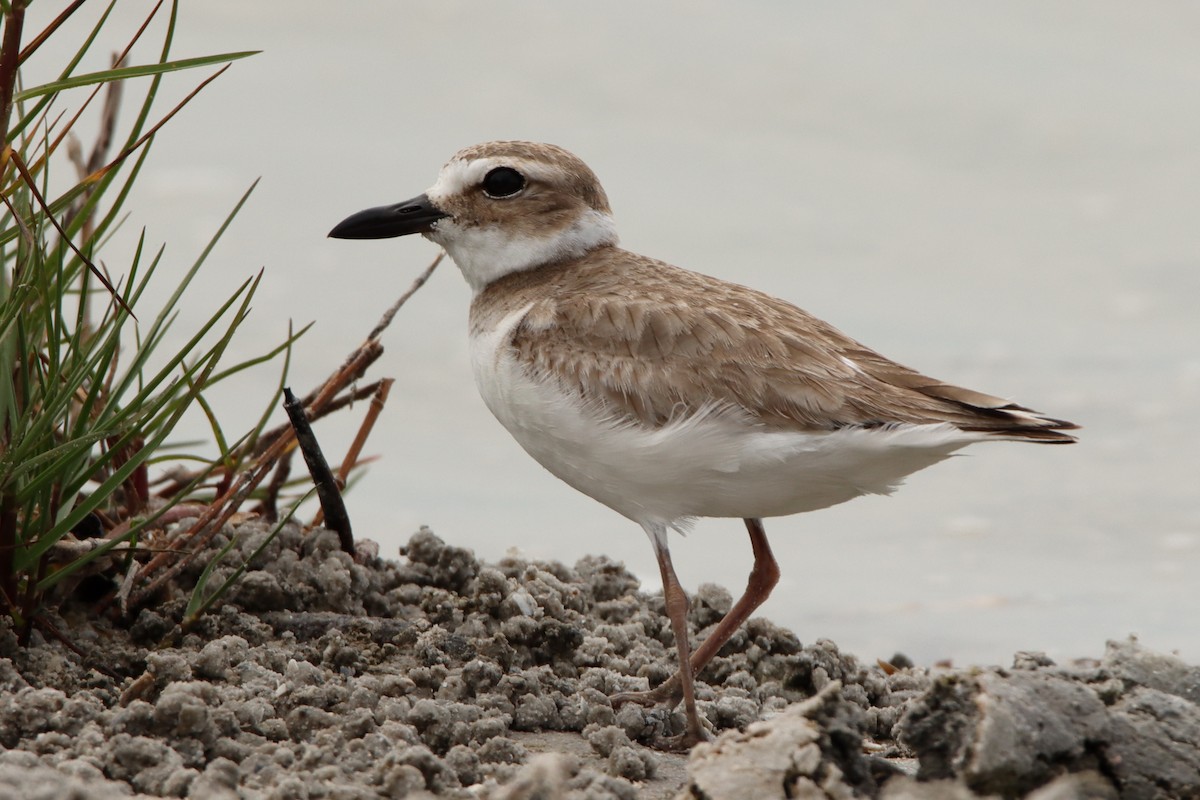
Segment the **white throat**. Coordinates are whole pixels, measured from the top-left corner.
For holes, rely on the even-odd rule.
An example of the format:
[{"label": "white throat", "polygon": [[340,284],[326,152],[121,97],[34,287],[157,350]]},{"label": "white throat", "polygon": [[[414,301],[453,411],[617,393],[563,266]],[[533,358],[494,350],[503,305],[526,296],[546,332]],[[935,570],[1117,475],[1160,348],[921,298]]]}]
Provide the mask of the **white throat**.
[{"label": "white throat", "polygon": [[426,237],[442,246],[460,269],[473,292],[477,293],[494,281],[510,273],[527,270],[547,263],[578,258],[599,247],[618,244],[618,236],[612,216],[589,208],[583,211],[569,227],[541,235],[524,231],[507,230],[501,226],[478,227],[463,227],[448,219],[438,220]]}]

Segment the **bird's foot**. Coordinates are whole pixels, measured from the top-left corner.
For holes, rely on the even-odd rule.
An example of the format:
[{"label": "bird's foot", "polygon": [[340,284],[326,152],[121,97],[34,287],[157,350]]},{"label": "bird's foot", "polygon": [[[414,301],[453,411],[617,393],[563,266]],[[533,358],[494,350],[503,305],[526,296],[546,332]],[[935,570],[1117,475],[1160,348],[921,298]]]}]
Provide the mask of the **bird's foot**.
[{"label": "bird's foot", "polygon": [[[653,690],[621,692],[610,697],[613,708],[617,709],[628,702],[643,707],[661,706],[671,710],[682,702],[683,692],[680,683],[673,677]],[[687,720],[685,733],[671,736],[661,735],[654,738],[650,745],[656,749],[668,752],[687,752],[698,743],[710,741],[714,738],[698,717]]]},{"label": "bird's foot", "polygon": [[666,752],[685,753],[690,752],[693,747],[699,743],[712,741],[714,737],[708,730],[701,726],[694,732],[690,730],[677,736],[659,737],[653,744],[654,748]]},{"label": "bird's foot", "polygon": [[650,707],[661,705],[671,709],[675,708],[682,700],[682,688],[679,682],[673,678],[668,680],[653,690],[620,692],[610,697],[613,708],[616,709],[625,704],[630,703],[644,707]]}]

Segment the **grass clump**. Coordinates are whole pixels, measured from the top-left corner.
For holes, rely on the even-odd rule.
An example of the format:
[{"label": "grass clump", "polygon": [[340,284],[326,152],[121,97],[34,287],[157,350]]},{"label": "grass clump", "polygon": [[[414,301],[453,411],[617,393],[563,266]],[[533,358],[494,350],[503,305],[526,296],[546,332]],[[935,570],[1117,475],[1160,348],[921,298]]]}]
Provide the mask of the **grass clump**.
[{"label": "grass clump", "polygon": [[[125,46],[108,70],[77,74],[78,65],[106,31],[111,4],[52,82],[24,87],[21,71],[82,4],[72,3],[42,31],[26,31],[24,0],[0,0],[4,28],[0,34],[0,293],[0,615],[7,615],[24,643],[36,627],[58,636],[46,612],[58,596],[105,562],[127,578],[119,599],[128,604],[171,559],[145,561],[147,531],[166,522],[182,503],[220,509],[209,522],[219,520],[234,495],[235,476],[251,461],[257,468],[274,445],[273,460],[286,449],[281,433],[264,442],[265,413],[257,429],[231,442],[202,400],[205,390],[255,364],[286,353],[294,337],[260,357],[229,366],[222,362],[231,339],[246,316],[261,274],[232,289],[198,329],[181,334],[171,329],[183,294],[249,193],[240,199],[210,243],[177,282],[163,306],[148,310],[141,301],[150,282],[158,278],[164,250],[149,250],[142,234],[131,259],[108,272],[102,256],[155,139],[195,94],[229,64],[251,52],[174,59],[171,53],[178,6],[156,6],[140,29],[122,35]],[[196,405],[208,413],[221,454],[202,460],[167,450],[180,417]],[[161,81],[171,72],[214,69],[175,107],[161,110],[155,102]],[[156,17],[162,32],[157,58],[144,64],[125,63],[135,43],[148,34]],[[90,153],[84,155],[76,130],[85,111],[96,105],[102,119]],[[187,542],[155,544],[179,558]],[[167,477],[156,483],[151,467]]]}]

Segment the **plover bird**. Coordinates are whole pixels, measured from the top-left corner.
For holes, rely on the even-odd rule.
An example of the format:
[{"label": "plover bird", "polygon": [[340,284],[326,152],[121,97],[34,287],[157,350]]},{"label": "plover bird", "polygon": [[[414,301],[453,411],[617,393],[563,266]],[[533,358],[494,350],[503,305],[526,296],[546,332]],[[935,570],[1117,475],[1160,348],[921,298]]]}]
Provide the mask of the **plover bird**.
[{"label": "plover bird", "polygon": [[[444,166],[434,186],[414,199],[353,214],[328,235],[351,240],[421,234],[444,248],[471,286],[470,347],[475,380],[486,405],[523,448],[556,477],[639,524],[652,540],[681,668],[654,691],[618,694],[614,702],[684,704],[686,728],[681,745],[707,738],[695,705],[694,677],[769,594],[780,576],[761,519],[824,508],[867,494],[890,494],[904,478],[973,443],[1000,440],[1070,444],[1073,425],[994,396],[944,383],[889,360],[785,300],[621,249],[606,193],[592,170],[573,154],[549,144],[499,140],[462,149]],[[698,517],[743,518],[755,558],[746,592],[693,653],[685,626],[688,602],[671,562],[668,535]]]}]

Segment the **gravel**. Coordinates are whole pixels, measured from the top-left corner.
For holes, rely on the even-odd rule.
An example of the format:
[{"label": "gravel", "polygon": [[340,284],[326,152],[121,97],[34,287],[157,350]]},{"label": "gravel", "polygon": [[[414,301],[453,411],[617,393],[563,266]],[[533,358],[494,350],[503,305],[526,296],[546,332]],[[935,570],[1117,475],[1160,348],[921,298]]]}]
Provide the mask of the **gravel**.
[{"label": "gravel", "polygon": [[[156,797],[308,799],[431,796],[457,798],[888,798],[1168,798],[1200,796],[1200,669],[1128,641],[1110,642],[1102,658],[1058,666],[1039,653],[1018,653],[1012,668],[920,669],[895,658],[895,666],[865,665],[827,640],[804,645],[790,632],[759,617],[736,634],[699,678],[699,707],[715,737],[684,755],[656,750],[656,743],[683,730],[682,714],[628,705],[614,710],[608,695],[655,686],[673,672],[674,647],[661,596],[641,594],[638,582],[621,564],[588,556],[574,566],[512,558],[489,565],[423,529],[412,537],[399,560],[346,556],[333,533],[291,526],[267,545],[221,606],[184,633],[177,624],[199,573],[185,574],[158,603],[125,625],[94,617],[80,601],[67,601],[52,620],[85,656],[40,635],[24,650],[4,622],[0,631],[0,799]],[[266,526],[249,521],[218,536],[211,549],[236,541],[209,583],[222,580],[269,536]],[[689,622],[700,639],[732,603],[727,590],[706,584],[695,595]]]}]

